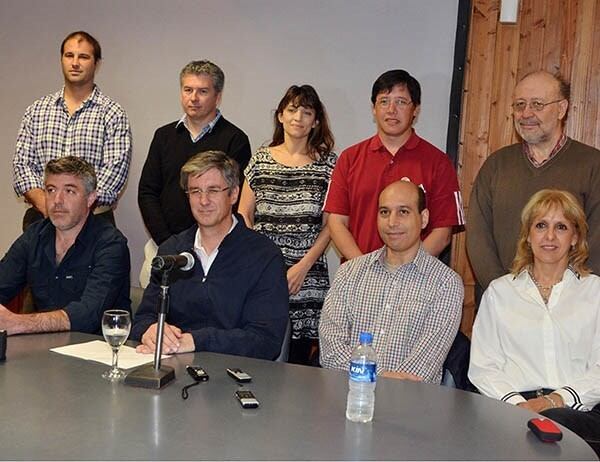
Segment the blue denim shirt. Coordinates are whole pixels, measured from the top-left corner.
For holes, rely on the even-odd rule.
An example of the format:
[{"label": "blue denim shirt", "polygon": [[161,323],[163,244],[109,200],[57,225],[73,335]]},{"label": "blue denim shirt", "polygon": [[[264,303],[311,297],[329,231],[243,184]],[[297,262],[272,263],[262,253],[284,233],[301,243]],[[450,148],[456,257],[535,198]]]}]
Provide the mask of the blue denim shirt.
[{"label": "blue denim shirt", "polygon": [[33,224],[15,241],[0,263],[0,303],[6,303],[19,293],[26,285],[30,286],[36,311],[41,312],[63,309],[69,317],[71,330],[89,333],[101,333],[101,322],[102,314],[106,309],[116,308],[130,310],[129,288],[130,284],[130,257],[126,238],[107,221],[90,214],[84,226],[73,244],[59,264],[55,261],[55,228],[48,219]]}]

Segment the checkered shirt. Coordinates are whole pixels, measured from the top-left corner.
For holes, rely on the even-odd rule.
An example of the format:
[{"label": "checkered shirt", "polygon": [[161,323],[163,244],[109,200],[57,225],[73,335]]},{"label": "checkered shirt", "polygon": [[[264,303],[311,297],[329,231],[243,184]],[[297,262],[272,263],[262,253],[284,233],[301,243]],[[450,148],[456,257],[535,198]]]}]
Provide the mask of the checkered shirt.
[{"label": "checkered shirt", "polygon": [[132,146],[130,125],[126,114],[121,106],[106,96],[95,86],[92,93],[73,114],[69,115],[64,98],[64,88],[60,91],[37,100],[25,112],[17,139],[15,156],[13,162],[13,179],[15,192],[20,196],[31,189],[38,188],[43,189],[43,174],[46,163],[51,160],[65,156],[73,155],[84,159],[94,166],[98,181],[98,205],[111,205],[115,203],[127,179],[131,157]]},{"label": "checkered shirt", "polygon": [[324,367],[348,370],[352,350],[359,342],[359,333],[372,332],[374,337],[373,346],[378,356],[378,371],[399,371],[411,373],[423,378],[425,382],[440,383],[443,363],[457,332],[461,317],[464,291],[462,280],[458,274],[420,248],[412,262],[390,271],[383,264],[385,252],[385,247],[347,262],[340,267],[324,303],[319,329],[321,356],[321,363]]},{"label": "checkered shirt", "polygon": [[565,145],[567,140],[567,136],[565,132],[563,132],[553,149],[547,158],[540,162],[536,160],[534,156],[528,143],[523,141],[523,151],[531,163],[534,167],[538,168],[542,166],[552,159]]}]

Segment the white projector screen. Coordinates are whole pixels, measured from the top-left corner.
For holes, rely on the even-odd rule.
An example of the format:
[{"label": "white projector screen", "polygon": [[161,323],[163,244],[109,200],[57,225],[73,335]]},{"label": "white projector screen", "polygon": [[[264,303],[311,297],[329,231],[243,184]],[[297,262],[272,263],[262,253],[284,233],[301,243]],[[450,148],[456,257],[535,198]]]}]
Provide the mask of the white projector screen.
[{"label": "white projector screen", "polygon": [[[147,235],[137,204],[137,187],[141,170],[155,129],[180,117],[178,74],[184,65],[192,59],[210,59],[222,67],[227,78],[221,108],[224,116],[247,132],[254,151],[272,135],[272,111],[290,84],[310,83],[316,88],[328,111],[336,141],[336,153],[375,132],[369,99],[372,82],[384,71],[395,68],[405,68],[421,82],[423,93],[421,113],[415,127],[419,134],[444,151],[447,131],[449,98],[452,74],[458,0],[223,0],[1,0],[0,6],[0,91],[0,142],[4,152],[0,172],[0,203],[3,219],[0,235],[0,255],[4,253],[21,232],[21,220],[26,207],[12,190],[12,160],[17,133],[24,111],[35,99],[58,90],[62,84],[59,47],[62,40],[69,32],[82,29],[96,37],[101,44],[104,58],[96,79],[103,92],[119,102],[127,111],[133,129],[134,151],[128,184],[116,211],[117,226],[128,237],[132,260],[132,284],[137,285]],[[338,264],[334,251],[328,252],[332,273]]]}]

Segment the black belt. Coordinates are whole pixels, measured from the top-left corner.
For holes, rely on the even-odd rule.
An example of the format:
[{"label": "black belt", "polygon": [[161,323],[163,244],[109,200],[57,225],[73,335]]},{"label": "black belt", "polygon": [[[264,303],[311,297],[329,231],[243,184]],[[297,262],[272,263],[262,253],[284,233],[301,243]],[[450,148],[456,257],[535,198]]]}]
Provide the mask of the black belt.
[{"label": "black belt", "polygon": [[523,391],[519,393],[527,400],[532,399],[546,395],[547,395],[555,391],[556,390],[545,388],[540,388],[540,389],[528,391]]}]

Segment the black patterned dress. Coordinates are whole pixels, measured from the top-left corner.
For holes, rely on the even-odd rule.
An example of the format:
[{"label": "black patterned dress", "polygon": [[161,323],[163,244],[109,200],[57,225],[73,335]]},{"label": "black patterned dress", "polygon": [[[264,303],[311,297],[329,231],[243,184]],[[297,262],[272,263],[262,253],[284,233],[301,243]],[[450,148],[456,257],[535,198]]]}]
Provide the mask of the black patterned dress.
[{"label": "black patterned dress", "polygon": [[[246,178],[256,198],[254,229],[272,239],[280,247],[288,269],[298,262],[313,245],[322,228],[322,210],[331,175],[337,158],[336,153],[330,153],[322,159],[300,167],[283,166],[272,157],[268,147],[261,147],[252,157],[245,171]],[[328,270],[325,255],[321,255],[308,272],[303,285],[298,293],[290,296],[290,317],[292,324],[292,339],[306,339],[318,339],[318,325],[323,302],[329,286]]]}]

